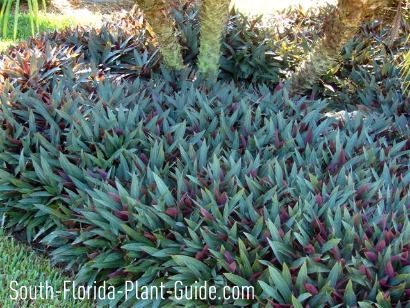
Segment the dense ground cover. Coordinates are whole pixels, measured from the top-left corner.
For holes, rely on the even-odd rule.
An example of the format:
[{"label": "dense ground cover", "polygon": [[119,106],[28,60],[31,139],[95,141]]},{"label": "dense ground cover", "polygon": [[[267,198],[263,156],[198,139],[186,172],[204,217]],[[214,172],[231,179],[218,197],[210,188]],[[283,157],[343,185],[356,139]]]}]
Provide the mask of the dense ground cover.
[{"label": "dense ground cover", "polygon": [[[119,33],[116,24],[100,31],[61,32],[31,40],[11,50],[8,57],[3,56],[0,72],[2,81],[0,147],[0,200],[8,229],[24,232],[29,242],[48,248],[53,260],[77,272],[78,282],[106,281],[119,286],[126,280],[137,280],[146,285],[182,280],[188,284],[206,280],[215,285],[253,285],[256,291],[256,299],[239,301],[234,304],[292,304],[296,307],[345,304],[366,307],[376,302],[383,307],[404,305],[409,296],[410,243],[409,206],[410,164],[409,98],[402,93],[400,73],[394,64],[406,47],[404,38],[387,50],[381,39],[387,32],[377,23],[367,25],[343,52],[345,62],[324,78],[307,98],[289,97],[278,81],[289,74],[313,41],[321,15],[309,17],[294,13],[288,26],[274,35],[242,17],[232,18],[224,46],[220,81],[212,85],[194,79],[196,71],[169,72],[161,66],[159,55],[150,37],[133,18],[122,22]],[[197,40],[198,27],[195,15],[188,12],[178,19],[185,47],[185,63],[193,63],[198,51]],[[333,113],[340,110],[352,111],[341,116]],[[295,35],[296,24],[302,29]]]}]

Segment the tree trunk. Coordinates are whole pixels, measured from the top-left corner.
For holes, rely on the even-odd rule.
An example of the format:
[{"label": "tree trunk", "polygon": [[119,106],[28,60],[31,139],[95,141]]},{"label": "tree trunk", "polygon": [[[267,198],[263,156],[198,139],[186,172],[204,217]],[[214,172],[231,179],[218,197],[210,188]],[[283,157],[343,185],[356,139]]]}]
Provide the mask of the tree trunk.
[{"label": "tree trunk", "polygon": [[178,70],[184,67],[181,49],[181,47],[177,39],[174,27],[174,23],[169,14],[170,6],[169,1],[161,0],[137,0],[137,3],[144,12],[145,17],[155,34],[165,63],[169,68]]},{"label": "tree trunk", "polygon": [[[403,72],[404,84],[404,88],[406,92],[409,92],[408,94],[410,94],[410,60],[410,51],[408,51],[405,56],[404,58],[403,65]],[[409,43],[410,41],[410,36],[409,34],[408,41]]]},{"label": "tree trunk", "polygon": [[339,60],[341,49],[356,33],[364,20],[381,16],[385,13],[387,8],[393,8],[397,0],[339,0],[334,19],[326,27],[324,37],[320,40],[315,48],[310,52],[305,60],[291,77],[287,85],[291,95],[303,94],[310,90],[328,70],[335,66]]},{"label": "tree trunk", "polygon": [[221,41],[229,15],[229,10],[230,0],[202,0],[201,11],[200,47],[198,65],[199,71],[203,76],[214,81],[218,76],[219,70],[219,62],[221,54]]}]

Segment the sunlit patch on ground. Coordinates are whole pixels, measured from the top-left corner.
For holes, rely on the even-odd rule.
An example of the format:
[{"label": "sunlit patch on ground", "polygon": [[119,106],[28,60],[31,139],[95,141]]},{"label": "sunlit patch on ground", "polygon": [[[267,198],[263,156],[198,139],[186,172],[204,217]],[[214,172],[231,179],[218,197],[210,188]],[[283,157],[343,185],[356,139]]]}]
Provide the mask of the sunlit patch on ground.
[{"label": "sunlit patch on ground", "polygon": [[234,5],[242,12],[254,15],[265,14],[272,14],[274,11],[286,9],[287,7],[294,6],[301,6],[305,8],[309,8],[313,7],[322,6],[328,4],[334,4],[338,1],[334,0],[287,0],[283,1],[271,0],[234,0]]},{"label": "sunlit patch on ground", "polygon": [[[134,3],[132,0],[123,0],[112,3],[108,0],[51,0],[52,5],[59,13],[72,18],[80,25],[89,25],[97,27],[101,26],[105,15],[109,16],[114,13],[117,17],[119,13],[126,13]],[[337,2],[337,0],[285,0],[281,1],[275,0],[232,0],[232,3],[240,12],[251,15],[273,15],[275,11],[282,10],[292,6],[301,6],[304,8],[308,8],[317,7],[329,3],[333,4]]]}]

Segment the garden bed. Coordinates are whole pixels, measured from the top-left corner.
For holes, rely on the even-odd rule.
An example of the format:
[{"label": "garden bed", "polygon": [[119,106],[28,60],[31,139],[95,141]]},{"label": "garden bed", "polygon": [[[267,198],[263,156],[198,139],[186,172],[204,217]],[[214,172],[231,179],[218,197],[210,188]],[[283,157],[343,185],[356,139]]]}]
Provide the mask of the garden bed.
[{"label": "garden bed", "polygon": [[[10,49],[8,56],[3,55],[0,64],[1,94],[0,131],[0,213],[5,215],[7,229],[24,233],[28,242],[46,248],[53,261],[76,273],[77,283],[109,283],[118,291],[115,301],[100,301],[100,305],[122,303],[126,308],[136,304],[137,299],[124,293],[126,281],[136,281],[147,286],[166,285],[170,290],[177,280],[189,285],[206,282],[222,290],[224,286],[252,286],[255,295],[237,299],[192,300],[180,301],[173,295],[162,301],[161,305],[260,305],[310,307],[344,305],[369,307],[375,303],[383,307],[405,304],[409,296],[410,236],[409,212],[410,158],[409,98],[403,93],[401,72],[394,64],[407,47],[405,38],[401,36],[387,52],[380,38],[386,36],[387,30],[378,22],[368,24],[343,50],[343,62],[331,72],[305,97],[291,97],[281,81],[289,76],[320,34],[318,23],[326,12],[318,12],[308,17],[298,11],[289,13],[289,25],[279,31],[258,27],[258,21],[239,16],[231,17],[223,47],[219,80],[211,85],[195,77],[195,60],[198,53],[197,35],[199,27],[196,15],[188,10],[177,18],[187,68],[177,72],[166,69],[162,63],[155,40],[134,15],[97,30],[69,30],[37,37]],[[159,304],[157,299],[143,301],[147,305]]]}]

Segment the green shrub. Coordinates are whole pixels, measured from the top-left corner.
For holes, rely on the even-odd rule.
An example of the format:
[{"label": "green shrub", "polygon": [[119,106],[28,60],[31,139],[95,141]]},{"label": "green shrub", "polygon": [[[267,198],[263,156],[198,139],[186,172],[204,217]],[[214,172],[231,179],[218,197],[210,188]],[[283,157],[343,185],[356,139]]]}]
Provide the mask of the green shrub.
[{"label": "green shrub", "polygon": [[[280,78],[286,76],[286,70],[288,70],[298,62],[298,58],[303,54],[302,40],[296,38],[288,33],[278,34],[275,28],[268,28],[261,17],[252,18],[239,14],[230,16],[229,21],[222,37],[221,54],[218,58],[220,67],[219,74],[219,79],[252,82],[265,82],[275,84],[279,82]],[[196,67],[199,54],[200,23],[197,10],[195,6],[190,6],[184,11],[174,11],[176,23],[181,34],[181,42],[184,52],[184,61],[192,67]],[[296,13],[292,12],[295,19],[303,19]],[[295,20],[295,23],[303,23],[303,20]],[[304,31],[309,26],[304,25]]]},{"label": "green shrub", "polygon": [[[255,287],[256,299],[224,303],[239,305],[257,304],[264,305],[292,304],[297,307],[341,304],[366,307],[375,303],[383,307],[403,305],[409,296],[410,186],[409,102],[392,82],[401,73],[386,64],[392,55],[386,55],[373,66],[368,65],[369,54],[360,52],[361,58],[345,62],[334,78],[326,76],[325,100],[310,98],[290,99],[285,91],[273,84],[242,82],[263,79],[259,71],[250,69],[248,77],[236,82],[219,81],[210,88],[192,80],[192,71],[170,72],[162,68],[157,50],[146,33],[130,36],[128,31],[117,33],[109,28],[100,31],[55,33],[20,44],[1,59],[0,165],[0,215],[5,214],[7,228],[24,232],[28,240],[48,248],[54,261],[76,271],[78,283],[103,282],[121,286],[125,280],[139,280],[143,285],[171,284],[178,279],[189,285],[197,280],[221,287],[227,285],[251,285]],[[371,91],[379,100],[363,112],[346,113],[342,118],[327,113],[337,101],[329,87],[344,95],[345,103],[356,106],[362,91]],[[303,47],[294,46],[286,61],[268,58],[267,63],[280,63],[278,74],[289,72]],[[357,84],[347,91],[336,84],[344,73]],[[184,57],[189,60],[195,53],[195,43],[190,41]],[[196,28],[194,18],[182,33],[194,33]],[[365,43],[377,47],[370,34]],[[175,299],[169,298],[161,304],[175,305]],[[360,51],[360,39],[350,45]],[[262,44],[256,38],[248,47]],[[223,304],[217,301],[191,304]],[[131,300],[123,305],[127,307],[135,303]],[[232,33],[246,33],[237,28]],[[377,48],[375,56],[384,54]]]},{"label": "green shrub", "polygon": [[52,57],[67,60],[51,79],[45,71],[36,84],[11,78],[1,99],[0,161],[1,213],[5,214],[8,228],[25,230],[29,242],[35,239],[51,249],[53,260],[78,271],[77,282],[104,281],[121,286],[125,280],[139,280],[148,285],[181,280],[189,284],[197,280],[220,286],[240,283],[255,286],[257,299],[234,304],[265,303],[298,303],[311,306],[378,302],[382,306],[403,302],[408,294],[409,238],[409,130],[405,115],[359,114],[340,120],[323,115],[326,105],[323,101],[289,100],[283,91],[272,93],[267,86],[250,87],[219,83],[205,90],[188,81],[175,85],[174,78],[165,71],[150,80],[137,79],[131,83],[107,79],[97,82],[98,71],[83,71],[74,55],[64,57],[65,49]]},{"label": "green shrub", "polygon": [[[279,82],[292,74],[306,54],[312,49],[319,37],[323,36],[323,22],[327,23],[333,9],[329,6],[306,12],[299,10],[290,10],[282,12],[278,21],[272,20],[267,23],[266,19],[258,18],[250,18],[239,14],[230,17],[223,39],[220,63],[221,67],[219,79],[258,83],[263,82],[269,84],[274,88]],[[346,102],[357,102],[356,93],[367,88],[382,91],[386,84],[374,83],[370,82],[373,73],[373,64],[384,71],[381,77],[390,89],[393,85],[396,92],[400,96],[403,80],[399,71],[397,58],[401,58],[407,49],[406,36],[401,34],[390,48],[386,51],[386,43],[379,38],[389,38],[389,30],[383,23],[376,21],[363,26],[357,35],[341,50],[342,60],[341,64],[329,72],[311,91],[315,94],[335,98],[338,92],[348,92],[348,99],[344,98],[337,102],[342,105],[341,109],[345,108]],[[176,24],[181,34],[181,42],[184,52],[184,62],[195,68],[199,50],[199,41],[200,23],[196,6],[190,6],[184,10],[174,11]],[[359,80],[356,71],[360,71],[368,76],[365,82]],[[400,29],[401,33],[405,32],[408,26],[404,22]],[[400,99],[395,98],[385,98],[392,104]],[[335,93],[329,92],[330,87],[334,89]]]},{"label": "green shrub", "polygon": [[[222,46],[221,68],[219,79],[231,81],[259,83],[264,82],[274,89],[280,81],[290,75],[317,38],[321,31],[318,25],[325,17],[329,9],[324,9],[318,12],[306,13],[298,11],[285,12],[289,25],[279,30],[275,24],[269,29],[260,18],[254,19],[239,15],[230,18]],[[401,36],[387,54],[384,43],[378,38],[387,36],[386,30],[378,23],[373,23],[362,30],[343,50],[343,64],[322,78],[322,84],[313,90],[314,94],[330,97],[338,103],[331,107],[342,109],[347,105],[355,105],[359,101],[357,94],[368,89],[384,95],[383,101],[392,105],[401,104],[405,97],[400,91],[402,80],[400,71],[395,64],[396,60],[406,49],[406,38]],[[159,71],[160,57],[157,49],[149,32],[142,29],[142,25],[135,21],[139,19],[136,15],[131,15],[119,24],[115,23],[100,31],[86,31],[79,29],[78,34],[70,30],[49,35],[45,38],[33,42],[42,46],[46,43],[60,48],[66,46],[77,48],[81,46],[85,62],[92,62],[102,66],[104,75],[115,73],[116,75],[125,74],[130,78],[146,76]],[[199,21],[195,7],[190,7],[185,11],[175,11],[176,21],[181,37],[184,53],[184,62],[194,70],[199,51]],[[395,96],[387,95],[386,85],[395,92]],[[375,70],[381,71],[376,76],[376,82],[371,81]],[[364,105],[371,105],[371,102],[364,101]],[[29,47],[34,44],[29,42]],[[134,48],[139,51],[134,53]],[[297,33],[294,29],[300,29]]]},{"label": "green shrub", "polygon": [[342,54],[343,60],[339,67],[329,72],[329,74],[321,79],[325,86],[323,95],[330,97],[333,103],[332,107],[353,110],[360,108],[367,111],[376,109],[386,114],[396,113],[397,114],[408,114],[410,110],[410,103],[404,90],[405,80],[402,75],[398,59],[405,53],[406,47],[406,43],[405,36],[401,35],[392,47],[387,51],[384,43],[379,40],[379,37],[388,37],[389,33],[388,29],[384,28],[379,22],[375,22],[364,27],[361,33],[354,38],[345,46]]}]

